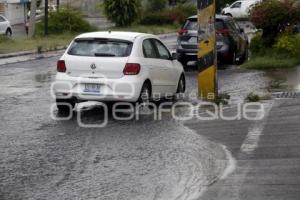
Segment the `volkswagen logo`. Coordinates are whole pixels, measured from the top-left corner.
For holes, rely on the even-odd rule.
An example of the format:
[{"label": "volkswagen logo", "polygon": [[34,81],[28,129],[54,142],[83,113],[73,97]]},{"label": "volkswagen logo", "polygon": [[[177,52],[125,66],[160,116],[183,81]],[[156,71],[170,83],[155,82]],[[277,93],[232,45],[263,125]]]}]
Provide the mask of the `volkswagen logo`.
[{"label": "volkswagen logo", "polygon": [[90,64],[92,65],[90,66],[92,70],[95,70],[97,67],[95,63],[92,63],[94,64]]}]

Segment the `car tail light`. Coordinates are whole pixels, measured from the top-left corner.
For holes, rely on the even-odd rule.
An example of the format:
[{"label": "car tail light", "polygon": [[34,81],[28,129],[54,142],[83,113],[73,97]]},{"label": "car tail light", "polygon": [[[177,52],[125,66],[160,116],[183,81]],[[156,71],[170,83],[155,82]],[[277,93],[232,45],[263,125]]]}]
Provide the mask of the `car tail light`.
[{"label": "car tail light", "polygon": [[63,60],[59,60],[57,63],[57,72],[66,72],[66,68],[65,61]]},{"label": "car tail light", "polygon": [[225,37],[229,35],[229,30],[227,29],[221,29],[216,31],[217,34]]},{"label": "car tail light", "polygon": [[140,64],[132,63],[127,63],[125,66],[124,70],[123,71],[124,75],[135,75],[139,74],[141,66],[140,68]]},{"label": "car tail light", "polygon": [[188,30],[184,29],[180,29],[178,32],[179,35],[182,35],[188,32]]}]

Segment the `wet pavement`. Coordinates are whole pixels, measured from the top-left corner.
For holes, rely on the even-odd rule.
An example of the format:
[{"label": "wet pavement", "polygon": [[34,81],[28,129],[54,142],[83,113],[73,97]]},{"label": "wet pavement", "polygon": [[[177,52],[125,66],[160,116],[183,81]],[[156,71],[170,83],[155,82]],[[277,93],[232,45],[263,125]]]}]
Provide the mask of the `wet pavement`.
[{"label": "wet pavement", "polygon": [[[165,114],[162,121],[155,121],[147,117],[137,121],[129,121],[123,122],[110,119],[107,127],[100,129],[92,129],[80,128],[75,117],[69,121],[54,121],[50,116],[50,105],[55,102],[50,95],[50,86],[55,70],[54,66],[58,57],[1,66],[0,81],[1,132],[0,153],[1,160],[0,169],[0,199],[156,199],[186,199],[190,197],[199,195],[203,186],[211,184],[221,175],[227,164],[226,153],[221,145],[208,141],[187,128],[183,124],[172,119],[169,114]],[[80,114],[90,123],[95,123],[102,111],[96,108]],[[189,82],[189,88],[193,88],[193,83]]]},{"label": "wet pavement", "polygon": [[[51,118],[50,108],[54,101],[50,94],[50,88],[55,72],[55,64],[58,57],[54,57],[0,66],[0,188],[0,200],[43,199],[99,199],[104,200],[117,199],[136,200],[159,199],[163,200],[174,199],[238,199],[242,200],[285,199],[297,199],[299,195],[300,175],[299,162],[300,158],[299,131],[299,99],[289,100],[285,99],[265,101],[264,104],[270,109],[263,120],[256,122],[243,119],[230,121],[223,120],[201,121],[194,119],[184,122],[174,120],[169,113],[164,113],[162,121],[154,121],[151,116],[144,116],[139,120],[117,121],[110,118],[107,126],[103,128],[83,128],[78,125],[76,117],[79,113],[87,123],[96,123],[102,118],[102,109],[95,107],[74,113],[74,117],[67,121],[56,121]],[[234,114],[237,105],[251,92],[266,94],[278,85],[278,91],[286,91],[285,85],[291,87],[299,83],[299,69],[294,69],[290,72],[266,72],[239,69],[235,66],[225,66],[218,73],[220,90],[231,95],[231,100],[226,110],[226,114]],[[187,73],[187,94],[196,93],[196,72],[190,69]],[[196,101],[192,95],[187,101]],[[273,83],[279,79],[283,81],[278,84]]]}]

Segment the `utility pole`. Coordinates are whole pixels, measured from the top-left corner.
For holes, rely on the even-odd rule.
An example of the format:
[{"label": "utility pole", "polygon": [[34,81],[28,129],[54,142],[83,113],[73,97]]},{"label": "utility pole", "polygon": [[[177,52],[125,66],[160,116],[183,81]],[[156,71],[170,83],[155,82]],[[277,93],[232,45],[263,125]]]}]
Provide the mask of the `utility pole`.
[{"label": "utility pole", "polygon": [[44,35],[47,36],[48,34],[48,9],[49,11],[48,6],[48,0],[45,0],[45,17],[44,22],[45,20],[44,27]]},{"label": "utility pole", "polygon": [[198,52],[198,61],[197,63],[199,71],[198,74],[198,91],[199,95],[202,99],[209,100],[214,100],[218,96],[217,75],[217,58],[216,43],[215,20],[215,0],[198,0],[198,44],[199,51]]},{"label": "utility pole", "polygon": [[33,36],[35,32],[36,15],[36,10],[37,6],[36,2],[37,4],[36,0],[32,0],[31,2],[30,11],[29,32],[29,37],[33,37]]}]

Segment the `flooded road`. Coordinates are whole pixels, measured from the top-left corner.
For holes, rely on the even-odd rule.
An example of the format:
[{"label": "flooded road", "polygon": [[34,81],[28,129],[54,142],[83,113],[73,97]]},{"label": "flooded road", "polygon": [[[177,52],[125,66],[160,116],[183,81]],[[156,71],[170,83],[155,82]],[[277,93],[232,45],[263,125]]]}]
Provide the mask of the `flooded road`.
[{"label": "flooded road", "polygon": [[[105,128],[95,129],[80,128],[75,117],[68,121],[54,121],[50,115],[50,107],[54,102],[50,95],[50,87],[55,71],[55,63],[58,57],[1,66],[0,79],[0,111],[0,134],[0,199],[60,199],[174,199],[190,199],[200,194],[203,187],[209,185],[219,177],[227,166],[227,160],[226,153],[221,145],[209,141],[189,129],[166,113],[161,121],[156,121],[149,117],[144,117],[137,121],[116,121],[110,118],[108,124]],[[89,123],[96,123],[101,110],[95,108],[81,113]],[[193,78],[189,78],[188,87],[194,90]],[[193,72],[188,77],[193,76]]]},{"label": "flooded road", "polygon": [[[58,57],[52,57],[43,59],[14,64],[0,66],[0,199],[8,200],[39,199],[59,200],[63,199],[140,200],[156,199],[167,200],[175,199],[182,200],[197,199],[208,187],[213,185],[223,177],[230,164],[228,155],[232,154],[234,158],[242,160],[238,165],[238,170],[245,165],[249,168],[247,162],[248,157],[241,153],[241,147],[252,124],[246,120],[229,122],[220,120],[208,122],[194,120],[183,122],[174,120],[169,113],[164,113],[162,120],[156,121],[150,116],[144,116],[140,120],[120,121],[114,120],[110,117],[107,127],[92,129],[83,128],[79,126],[76,117],[78,113],[74,112],[74,117],[67,121],[56,121],[51,118],[50,108],[54,101],[50,94],[50,86],[55,74],[55,64]],[[274,81],[282,80],[278,87],[282,90],[281,86],[299,90],[299,69],[279,70],[266,72],[240,69],[235,66],[227,66],[218,71],[220,91],[231,95],[231,105],[244,101],[245,97],[252,92],[264,94],[269,92],[270,87],[276,88]],[[196,82],[197,73],[192,70],[186,73],[187,85],[187,93],[192,95],[185,100],[194,101],[197,89]],[[101,115],[102,110],[96,107],[80,112],[85,120],[90,123],[96,123]],[[221,187],[203,196],[209,199],[217,199],[208,195],[224,194],[225,189]],[[247,171],[242,169],[243,175],[238,180],[244,181],[246,174],[251,168]],[[297,122],[297,116],[295,113],[291,118],[290,124]],[[276,151],[272,150],[268,151],[261,151],[268,155]],[[273,132],[272,125],[268,125],[269,134]],[[231,182],[227,184],[241,184],[237,181]],[[236,186],[234,192],[242,192]],[[298,150],[295,143],[292,149]],[[279,117],[273,119],[281,122]],[[291,131],[299,130],[291,127]],[[293,140],[298,141],[296,135]]]}]

